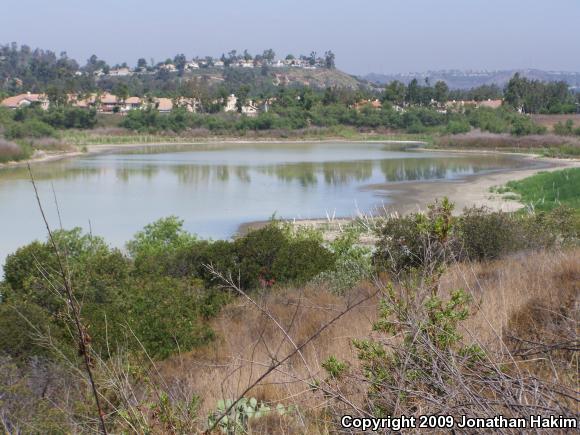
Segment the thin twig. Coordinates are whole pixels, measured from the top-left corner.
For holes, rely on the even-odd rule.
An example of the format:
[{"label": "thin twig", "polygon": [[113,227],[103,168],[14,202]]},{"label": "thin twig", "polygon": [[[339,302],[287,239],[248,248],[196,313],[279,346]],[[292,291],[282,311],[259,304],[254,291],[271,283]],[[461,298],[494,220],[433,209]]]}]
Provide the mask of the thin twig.
[{"label": "thin twig", "polygon": [[68,302],[72,312],[78,335],[78,339],[79,349],[83,356],[85,368],[88,376],[97,409],[102,433],[106,435],[108,434],[104,420],[104,414],[101,407],[98,390],[92,372],[86,333],[80,319],[79,308],[73,294],[70,276],[65,267],[51,229],[43,209],[33,174],[30,165],[28,164],[28,169],[31,181],[39,208],[48,233],[50,242],[55,252],[57,259],[60,274],[63,280],[63,285],[65,289]]}]

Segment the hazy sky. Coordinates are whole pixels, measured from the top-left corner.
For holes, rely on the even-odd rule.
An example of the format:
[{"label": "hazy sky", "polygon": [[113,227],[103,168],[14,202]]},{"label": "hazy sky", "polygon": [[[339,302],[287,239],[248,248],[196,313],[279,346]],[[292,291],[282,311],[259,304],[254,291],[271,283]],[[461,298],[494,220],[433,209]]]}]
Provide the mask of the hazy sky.
[{"label": "hazy sky", "polygon": [[488,69],[535,68],[555,70],[580,70],[580,0],[167,0],[161,1],[139,0],[21,0],[5,1],[0,8],[0,43],[18,42],[59,52],[64,51],[82,63],[93,53],[111,63],[126,61],[132,66],[139,57],[160,61],[177,53],[218,56],[234,47],[240,51],[246,48],[252,53],[271,47],[280,55],[320,52],[331,49],[336,53],[338,67],[350,73],[423,71],[441,69]]}]

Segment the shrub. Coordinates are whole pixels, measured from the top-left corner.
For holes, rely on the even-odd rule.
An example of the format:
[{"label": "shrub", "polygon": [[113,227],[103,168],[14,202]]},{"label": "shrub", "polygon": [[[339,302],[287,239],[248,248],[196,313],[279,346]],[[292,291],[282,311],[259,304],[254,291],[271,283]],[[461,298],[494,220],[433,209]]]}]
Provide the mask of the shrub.
[{"label": "shrub", "polygon": [[144,229],[136,234],[133,239],[127,243],[127,250],[133,259],[137,273],[142,274],[172,275],[171,271],[175,272],[176,260],[182,249],[188,248],[196,241],[196,237],[186,232],[183,228],[183,221],[174,216],[170,216],[159,220],[151,224],[146,225]]},{"label": "shrub", "polygon": [[520,136],[535,134],[542,134],[546,132],[546,128],[542,126],[535,124],[531,119],[526,117],[518,116],[513,119],[512,122],[511,132],[513,135]]},{"label": "shrub", "polygon": [[462,121],[450,121],[447,126],[446,129],[446,133],[451,134],[457,134],[466,133],[470,131],[471,127],[468,122]]},{"label": "shrub", "polygon": [[316,240],[302,239],[295,239],[288,231],[284,231],[277,223],[272,223],[265,227],[252,232],[234,242],[236,254],[239,262],[241,283],[245,288],[267,287],[279,282],[304,282],[312,278],[319,273],[329,268],[334,262],[332,254]]},{"label": "shrub", "polygon": [[24,158],[28,157],[29,154],[26,149],[13,142],[10,142],[0,138],[0,162],[5,162],[13,160],[20,160]]},{"label": "shrub", "polygon": [[436,267],[445,261],[446,257],[453,255],[452,247],[455,242],[454,237],[453,219],[451,215],[454,206],[445,198],[440,202],[436,201],[428,207],[427,214],[417,213],[402,217],[387,218],[379,229],[380,239],[373,257],[374,264],[380,269],[386,270],[396,275],[408,273],[416,269],[430,269]]},{"label": "shrub", "polygon": [[517,249],[516,244],[517,240],[516,229],[518,224],[514,218],[508,214],[500,212],[491,212],[485,207],[474,207],[465,210],[457,223],[461,240],[461,245],[464,250],[464,255],[471,260],[485,260],[498,258],[504,254],[512,250]]}]

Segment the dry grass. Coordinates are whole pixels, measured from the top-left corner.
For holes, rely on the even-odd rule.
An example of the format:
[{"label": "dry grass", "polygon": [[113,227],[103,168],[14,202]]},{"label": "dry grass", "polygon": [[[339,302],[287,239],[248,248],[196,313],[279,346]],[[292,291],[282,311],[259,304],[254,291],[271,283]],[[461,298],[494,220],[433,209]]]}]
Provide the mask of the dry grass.
[{"label": "dry grass", "polygon": [[[509,330],[516,327],[515,319],[524,310],[529,309],[532,303],[540,303],[552,306],[569,305],[572,294],[580,279],[580,249],[570,251],[523,253],[489,263],[471,264],[459,264],[449,270],[443,279],[444,289],[464,288],[474,296],[475,313],[463,324],[469,335],[487,347],[492,347],[496,350],[501,350],[502,342],[500,338],[505,336]],[[516,328],[519,332],[525,330],[527,326],[520,325]]]},{"label": "dry grass", "polygon": [[[219,338],[215,343],[191,353],[177,357],[163,363],[162,372],[165,378],[183,379],[204,399],[200,414],[205,415],[214,410],[218,400],[237,397],[240,392],[263,373],[275,360],[279,360],[294,350],[282,331],[256,307],[241,302],[227,307],[213,323]],[[324,400],[311,393],[308,383],[314,378],[325,377],[321,365],[330,355],[356,365],[356,355],[350,344],[353,338],[368,338],[372,323],[376,316],[377,298],[368,301],[348,313],[304,349],[301,356],[296,354],[281,368],[270,375],[264,382],[251,392],[250,396],[268,402],[289,404],[299,402],[304,411],[314,411],[323,405]],[[262,307],[266,308],[284,328],[296,345],[302,344],[322,326],[348,306],[375,291],[373,285],[363,285],[345,296],[336,296],[326,289],[308,287],[304,289],[285,289],[259,299]]]},{"label": "dry grass", "polygon": [[437,139],[436,146],[447,148],[464,148],[499,149],[525,152],[531,150],[566,146],[580,149],[580,138],[576,137],[561,136],[553,134],[523,136],[519,137],[508,134],[496,134],[475,130],[469,133],[447,136],[443,136]]},{"label": "dry grass", "polygon": [[10,142],[0,138],[0,162],[12,160],[15,160],[22,157],[24,154],[20,147],[16,143]]},{"label": "dry grass", "polygon": [[[466,341],[480,343],[489,353],[506,356],[512,354],[519,367],[550,381],[562,381],[572,388],[577,380],[574,352],[564,352],[553,357],[542,353],[539,364],[537,353],[530,359],[517,351],[522,344],[511,337],[551,344],[577,338],[578,302],[580,275],[580,249],[559,252],[522,253],[506,259],[483,264],[459,264],[450,268],[442,278],[440,292],[444,294],[461,287],[474,296],[472,315],[463,325],[462,332]],[[226,308],[212,324],[220,338],[208,347],[165,361],[161,366],[162,375],[172,383],[184,384],[203,399],[200,415],[204,416],[215,410],[215,403],[222,398],[235,398],[274,363],[294,349],[279,328],[257,308],[247,303],[240,302]],[[319,392],[313,394],[308,385],[311,379],[323,379],[327,376],[320,366],[331,354],[348,363],[355,370],[359,368],[356,351],[352,348],[352,339],[372,337],[372,323],[376,319],[377,297],[347,314],[304,349],[302,355],[295,355],[250,392],[249,396],[272,403],[299,404],[300,419],[305,419],[309,432],[328,432],[323,410],[332,401]],[[314,288],[280,290],[258,299],[260,306],[268,310],[297,345],[303,343],[323,324],[354,301],[374,291],[374,284],[366,284],[344,296],[336,296],[326,289]],[[365,386],[352,383],[340,392],[355,406],[363,407]],[[272,430],[281,422],[277,420],[271,424],[261,422]],[[550,370],[546,370],[546,361],[550,362]],[[267,433],[262,428],[257,433]],[[287,425],[286,431],[293,432]]]},{"label": "dry grass", "polygon": [[564,124],[568,120],[572,120],[575,127],[580,127],[580,114],[557,114],[555,115],[531,115],[534,122],[551,130],[553,129],[554,125],[560,122]]}]

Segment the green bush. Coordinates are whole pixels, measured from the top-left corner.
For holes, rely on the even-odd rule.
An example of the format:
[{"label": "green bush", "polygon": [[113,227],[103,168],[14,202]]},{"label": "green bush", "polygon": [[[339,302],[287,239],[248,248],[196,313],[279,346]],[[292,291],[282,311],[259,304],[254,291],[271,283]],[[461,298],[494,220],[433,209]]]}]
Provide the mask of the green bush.
[{"label": "green bush", "polygon": [[511,132],[513,135],[520,136],[535,134],[542,134],[546,132],[546,128],[535,123],[529,118],[520,116],[513,119],[512,124]]},{"label": "green bush", "polygon": [[454,206],[445,197],[441,202],[437,201],[429,206],[427,214],[419,213],[411,214],[406,216],[387,218],[378,230],[380,239],[373,255],[373,261],[378,270],[385,270],[396,275],[408,273],[418,269],[430,269],[444,263],[448,257],[454,257],[453,247],[455,242],[453,220],[451,213]]},{"label": "green bush", "polygon": [[471,127],[468,122],[464,121],[450,121],[447,125],[446,129],[446,133],[451,134],[455,134],[468,133],[471,129]]},{"label": "green bush", "polygon": [[473,260],[486,260],[498,258],[506,253],[517,249],[521,244],[517,232],[519,223],[516,218],[509,214],[500,212],[490,212],[486,207],[474,207],[465,210],[459,219],[458,224],[459,233],[461,241],[461,245],[464,251],[461,255]]}]

